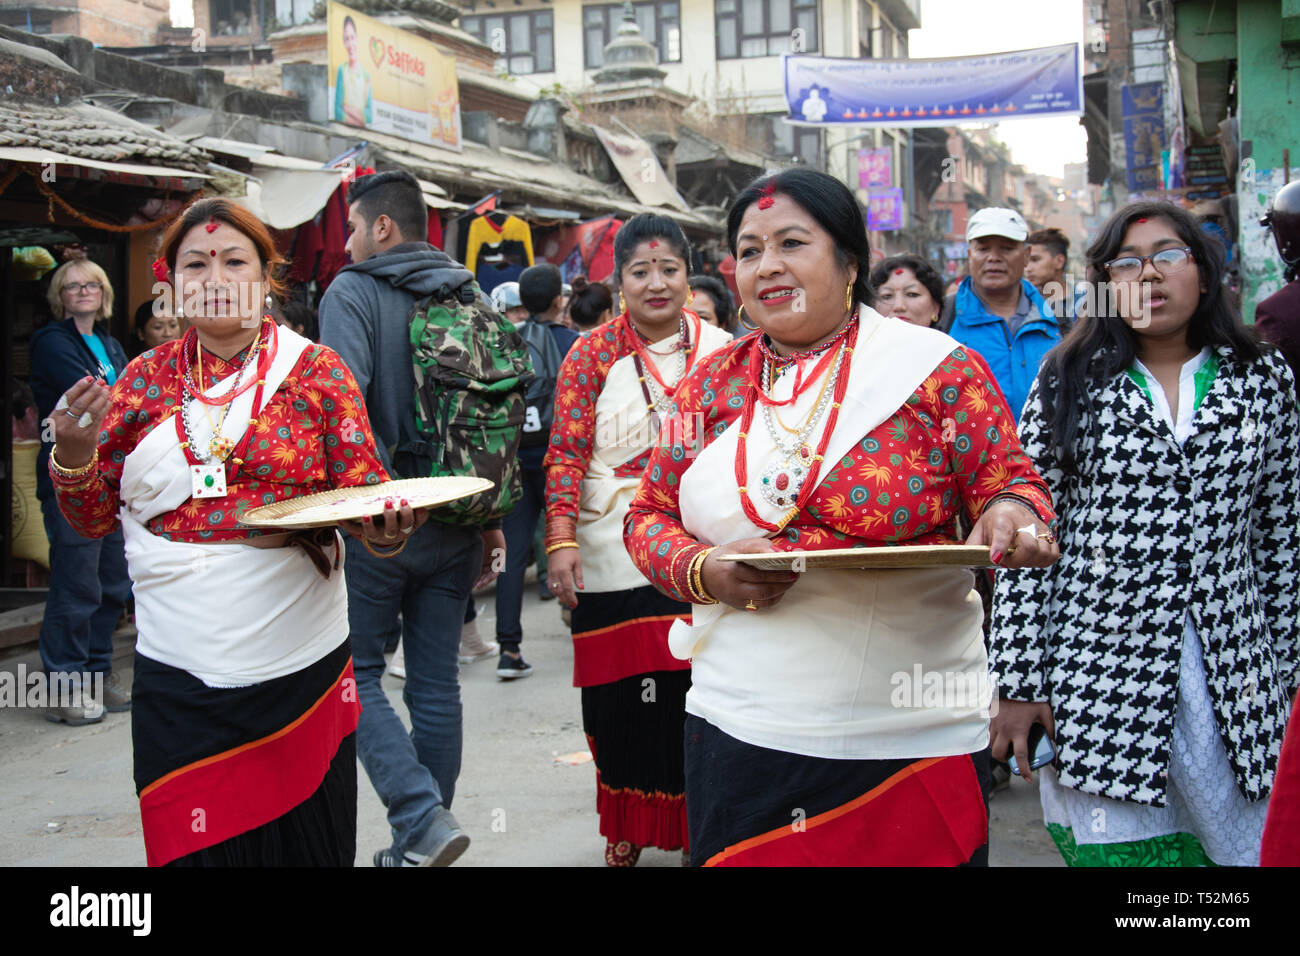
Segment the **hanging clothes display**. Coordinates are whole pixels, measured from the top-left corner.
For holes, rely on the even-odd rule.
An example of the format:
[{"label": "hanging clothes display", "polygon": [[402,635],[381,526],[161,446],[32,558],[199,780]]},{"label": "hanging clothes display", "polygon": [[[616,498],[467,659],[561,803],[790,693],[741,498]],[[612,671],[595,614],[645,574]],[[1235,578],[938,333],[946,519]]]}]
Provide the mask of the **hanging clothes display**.
[{"label": "hanging clothes display", "polygon": [[480,258],[488,247],[508,260],[530,267],[534,261],[531,232],[527,223],[519,217],[496,211],[475,218],[470,224],[467,233],[464,265],[472,272],[476,273]]}]

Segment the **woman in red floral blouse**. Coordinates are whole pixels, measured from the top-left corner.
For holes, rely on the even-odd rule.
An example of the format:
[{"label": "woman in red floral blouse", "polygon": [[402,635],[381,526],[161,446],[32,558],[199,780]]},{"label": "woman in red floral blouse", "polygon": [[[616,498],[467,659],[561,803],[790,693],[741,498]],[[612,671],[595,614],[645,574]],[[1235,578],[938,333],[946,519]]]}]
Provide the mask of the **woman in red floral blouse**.
[{"label": "woman in red floral blouse", "polygon": [[681,739],[684,698],[690,683],[689,664],[673,657],[667,646],[668,628],[688,607],[650,587],[623,547],[623,518],[676,387],[699,361],[729,340],[729,335],[687,310],[689,248],[679,226],[667,217],[644,213],[626,222],[614,240],[615,270],[620,282],[621,315],[575,342],[560,369],[547,466],[547,546],[551,589],[573,612],[574,684],[581,688],[583,723],[597,767],[597,807],[609,866],[634,866],[644,845],[680,850],[687,840]]},{"label": "woman in red floral blouse", "polygon": [[[332,488],[384,481],[360,390],[336,354],[276,325],[262,310],[264,291],[280,292],[273,271],[280,264],[269,233],[255,217],[228,200],[210,199],[193,203],[165,234],[156,273],[161,282],[173,277],[179,307],[193,324],[184,337],[143,353],[128,365],[111,391],[89,377],[69,389],[55,414],[56,446],[49,464],[60,508],[79,534],[96,538],[122,526],[136,601],[138,633],[133,688],[134,767],[149,865],[351,865],[355,853],[356,797],[354,733],[359,713],[350,655],[341,544],[332,530],[312,535],[265,534],[240,522],[249,508]],[[390,501],[384,519],[348,529],[393,554],[422,518]]]},{"label": "woman in red floral blouse", "polygon": [[1048,564],[1056,559],[1050,497],[1017,441],[1013,416],[981,358],[937,331],[886,319],[864,305],[870,258],[860,210],[849,191],[834,178],[804,169],[758,179],[735,202],[727,224],[744,311],[763,333],[740,340],[703,361],[676,392],[676,426],[653,451],[626,519],[625,543],[636,565],[665,594],[693,605],[692,621],[675,623],[669,641],[675,656],[692,660],[692,687],[686,700],[686,779],[692,861],[697,864],[957,864],[987,860],[987,815],[981,782],[988,774],[988,674],[981,629],[982,609],[968,569],[767,571],[717,559],[732,552],[810,551],[866,546],[958,544],[955,521],[964,511],[975,520],[968,544],[990,545],[992,561],[1004,568]]}]

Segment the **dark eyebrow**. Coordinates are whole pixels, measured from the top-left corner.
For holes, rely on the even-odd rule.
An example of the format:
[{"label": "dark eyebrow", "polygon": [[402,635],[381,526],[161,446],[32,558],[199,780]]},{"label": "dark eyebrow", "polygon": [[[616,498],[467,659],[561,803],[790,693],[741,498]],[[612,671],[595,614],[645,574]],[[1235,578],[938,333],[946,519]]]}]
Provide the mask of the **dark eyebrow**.
[{"label": "dark eyebrow", "polygon": [[[1181,247],[1186,245],[1183,240],[1177,237],[1169,237],[1156,240],[1153,245],[1156,249],[1164,245],[1172,244]],[[1136,251],[1136,246],[1129,244],[1121,247],[1118,251],[1120,253],[1132,253]]]},{"label": "dark eyebrow", "polygon": [[[659,258],[664,261],[671,260],[679,264],[685,262],[679,257],[671,252],[663,255]],[[626,268],[632,268],[641,265],[649,264],[650,260],[646,258],[643,258],[631,261]]]},{"label": "dark eyebrow", "polygon": [[[205,250],[198,248],[190,248],[182,252],[181,255],[196,254],[202,255],[205,254]],[[222,250],[222,253],[237,252],[241,252],[245,251],[241,247],[233,246],[229,246]]]},{"label": "dark eyebrow", "polygon": [[[795,230],[808,234],[811,232],[804,227],[797,225],[789,225],[778,230],[770,235],[778,237],[785,233]],[[737,241],[757,239],[757,235],[751,232],[747,232],[737,236]]]}]

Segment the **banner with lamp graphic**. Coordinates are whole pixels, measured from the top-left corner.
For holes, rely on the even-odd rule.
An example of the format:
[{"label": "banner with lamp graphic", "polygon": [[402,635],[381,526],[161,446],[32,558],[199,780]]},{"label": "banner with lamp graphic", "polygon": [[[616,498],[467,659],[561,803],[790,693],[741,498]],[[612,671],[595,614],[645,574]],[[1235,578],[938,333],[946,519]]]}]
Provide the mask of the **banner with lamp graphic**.
[{"label": "banner with lamp graphic", "polygon": [[424,39],[408,31],[396,28],[339,3],[328,3],[328,89],[330,118],[335,122],[385,133],[414,141],[460,151],[462,147],[461,118],[455,60]]},{"label": "banner with lamp graphic", "polygon": [[1064,45],[976,56],[931,59],[867,60],[785,54],[783,60],[785,92],[791,124],[809,126],[849,125],[854,126],[907,127],[997,123],[1008,119],[1083,115],[1083,100],[1079,45]]}]

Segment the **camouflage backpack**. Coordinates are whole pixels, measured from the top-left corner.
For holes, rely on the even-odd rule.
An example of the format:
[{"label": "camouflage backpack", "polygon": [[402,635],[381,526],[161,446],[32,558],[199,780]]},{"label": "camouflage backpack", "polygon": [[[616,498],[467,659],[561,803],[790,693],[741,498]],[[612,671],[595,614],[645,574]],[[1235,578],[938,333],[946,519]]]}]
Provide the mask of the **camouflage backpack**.
[{"label": "camouflage backpack", "polygon": [[493,480],[495,488],[453,503],[433,513],[438,520],[460,524],[482,524],[508,513],[522,494],[516,455],[525,414],[524,393],[534,376],[527,347],[512,325],[484,303],[476,283],[470,281],[455,290],[443,289],[436,295],[416,302],[408,319],[415,376],[414,438],[403,443],[394,454],[394,464],[403,476],[475,476]]}]

